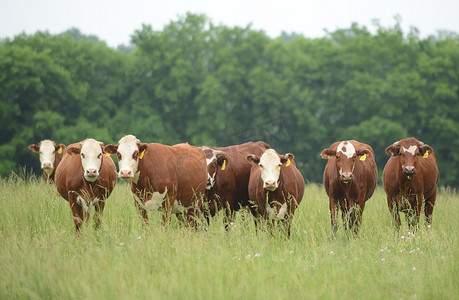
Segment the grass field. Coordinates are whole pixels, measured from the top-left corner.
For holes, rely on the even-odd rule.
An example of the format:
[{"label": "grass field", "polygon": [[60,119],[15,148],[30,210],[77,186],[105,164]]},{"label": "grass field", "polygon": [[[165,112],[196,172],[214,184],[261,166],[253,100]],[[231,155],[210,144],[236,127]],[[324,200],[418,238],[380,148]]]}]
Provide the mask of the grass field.
[{"label": "grass field", "polygon": [[148,229],[144,227],[134,205],[128,185],[120,182],[107,202],[102,228],[96,231],[91,221],[79,238],[75,237],[71,213],[68,203],[59,196],[54,187],[34,178],[18,178],[0,179],[0,299],[144,299],[406,299],[459,299],[459,195],[449,189],[441,189],[434,209],[432,229],[422,227],[414,234],[409,232],[404,221],[400,233],[395,234],[392,228],[383,190],[379,187],[365,208],[361,233],[358,238],[347,238],[341,225],[336,240],[331,239],[328,205],[328,199],[322,187],[314,184],[307,184],[304,198],[294,218],[290,241],[278,233],[255,232],[253,221],[248,214],[240,213],[229,231],[224,231],[221,214],[214,219],[208,229],[192,230],[180,227],[175,217],[167,230],[162,229],[160,213],[150,215],[151,223]]}]

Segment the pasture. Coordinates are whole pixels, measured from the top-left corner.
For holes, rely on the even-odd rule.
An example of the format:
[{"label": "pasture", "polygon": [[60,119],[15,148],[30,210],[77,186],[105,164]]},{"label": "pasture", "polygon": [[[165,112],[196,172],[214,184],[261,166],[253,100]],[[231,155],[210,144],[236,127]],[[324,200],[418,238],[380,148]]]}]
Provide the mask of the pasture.
[{"label": "pasture", "polygon": [[395,233],[392,227],[383,189],[379,186],[365,208],[361,233],[358,238],[348,238],[343,230],[341,219],[336,240],[332,240],[327,196],[321,185],[307,184],[304,198],[295,215],[289,240],[280,232],[270,233],[266,231],[256,233],[251,215],[241,212],[227,233],[224,229],[221,212],[206,229],[191,230],[181,227],[174,216],[167,230],[161,227],[161,213],[150,214],[150,226],[145,228],[134,206],[128,183],[119,182],[107,203],[101,229],[95,230],[92,218],[80,237],[76,238],[69,204],[59,196],[54,186],[30,176],[12,176],[0,181],[0,298],[59,299],[247,299],[445,299],[457,298],[459,294],[459,194],[448,189],[440,189],[433,215],[432,229],[425,229],[423,215],[420,229],[414,233],[409,231],[403,219],[401,233]]}]

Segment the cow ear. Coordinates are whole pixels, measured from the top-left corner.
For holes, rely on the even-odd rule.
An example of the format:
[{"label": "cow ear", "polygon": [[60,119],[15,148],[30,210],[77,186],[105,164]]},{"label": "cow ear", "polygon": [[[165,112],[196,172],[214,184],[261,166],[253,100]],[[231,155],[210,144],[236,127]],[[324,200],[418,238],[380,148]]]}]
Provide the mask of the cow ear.
[{"label": "cow ear", "polygon": [[224,152],[218,152],[217,155],[217,160],[216,162],[218,166],[222,167],[224,163],[226,165],[227,165],[229,160],[228,159],[228,158]]},{"label": "cow ear", "polygon": [[324,149],[321,154],[321,158],[326,159],[330,159],[336,156],[336,151],[330,150],[332,149],[326,148],[328,149]]},{"label": "cow ear", "polygon": [[260,161],[254,154],[251,154],[247,156],[248,161],[251,162],[252,162],[258,165]]},{"label": "cow ear", "polygon": [[116,154],[117,152],[118,146],[120,145],[115,145],[109,144],[104,147],[104,152],[107,153],[112,154]]},{"label": "cow ear", "polygon": [[70,154],[80,154],[81,148],[82,147],[70,146],[72,147],[68,147],[66,150],[67,153]]},{"label": "cow ear", "polygon": [[34,152],[39,152],[39,146],[35,144],[32,144],[27,147]]},{"label": "cow ear", "polygon": [[281,163],[283,164],[288,162],[288,160],[292,161],[294,159],[294,155],[290,153],[288,153],[284,155],[281,159]]},{"label": "cow ear", "polygon": [[139,143],[139,153],[143,153],[142,152],[147,150],[148,144],[146,143]]},{"label": "cow ear", "polygon": [[63,144],[57,144],[59,145],[55,145],[55,151],[59,154],[61,154],[65,148],[66,146]]},{"label": "cow ear", "polygon": [[367,155],[371,153],[368,149],[364,148],[365,149],[358,150],[356,153],[357,156],[362,156],[366,154]]},{"label": "cow ear", "polygon": [[429,145],[425,144],[422,144],[424,145],[417,147],[419,148],[419,152],[422,157],[426,152],[427,151],[428,151],[430,155],[433,151],[433,150]]},{"label": "cow ear", "polygon": [[386,148],[385,152],[389,155],[394,156],[398,156],[400,148],[400,146],[396,143],[394,143],[394,144]]}]

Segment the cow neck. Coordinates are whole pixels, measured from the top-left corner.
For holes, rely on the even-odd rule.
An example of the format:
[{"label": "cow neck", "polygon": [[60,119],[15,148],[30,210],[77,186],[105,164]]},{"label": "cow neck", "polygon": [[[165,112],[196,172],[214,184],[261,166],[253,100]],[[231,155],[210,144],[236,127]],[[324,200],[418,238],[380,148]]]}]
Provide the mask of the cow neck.
[{"label": "cow neck", "polygon": [[401,173],[399,173],[399,176],[401,176],[401,178],[399,178],[400,185],[399,186],[399,192],[402,197],[403,198],[407,198],[410,196],[416,195],[415,194],[412,189],[412,184],[413,176],[410,176],[410,179],[406,176]]}]

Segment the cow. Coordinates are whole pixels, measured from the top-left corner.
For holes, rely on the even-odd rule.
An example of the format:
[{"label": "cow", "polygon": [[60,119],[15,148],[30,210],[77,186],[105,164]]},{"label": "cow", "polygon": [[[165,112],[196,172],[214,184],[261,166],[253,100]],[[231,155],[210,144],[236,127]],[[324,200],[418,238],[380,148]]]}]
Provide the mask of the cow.
[{"label": "cow", "polygon": [[352,230],[357,235],[360,229],[362,222],[362,216],[365,206],[366,201],[370,199],[374,192],[377,183],[378,173],[373,151],[372,146],[353,140],[347,141],[339,141],[332,144],[330,148],[324,149],[321,153],[321,157],[328,160],[324,170],[323,179],[324,186],[329,199],[329,205],[333,237],[336,237],[337,227],[337,218],[338,210],[341,209],[344,226],[345,230]]},{"label": "cow", "polygon": [[383,172],[383,186],[387,196],[387,202],[395,228],[399,231],[401,224],[399,212],[404,212],[408,224],[410,228],[415,228],[418,224],[424,199],[424,209],[426,221],[426,225],[430,227],[432,220],[432,215],[437,193],[437,185],[439,178],[439,171],[437,166],[436,159],[433,149],[428,145],[412,137],[398,141],[386,148],[385,152],[390,155]]},{"label": "cow", "polygon": [[39,153],[39,157],[41,165],[41,169],[43,169],[43,177],[45,181],[54,181],[55,171],[57,167],[61,161],[64,154],[64,151],[66,147],[64,144],[57,144],[53,141],[47,139],[41,141],[38,145],[34,144],[29,145],[28,148],[34,152]]},{"label": "cow", "polygon": [[103,143],[90,138],[78,143],[71,144],[67,147],[62,160],[56,170],[55,179],[55,184],[60,195],[69,202],[72,212],[76,233],[79,235],[83,222],[88,220],[91,207],[95,207],[94,221],[97,229],[100,226],[102,213],[105,205],[105,201],[111,193],[116,183],[116,167],[111,157],[104,155],[103,147]]},{"label": "cow", "polygon": [[163,226],[169,223],[171,214],[175,213],[178,219],[182,221],[182,213],[186,216],[187,224],[191,227],[196,227],[202,204],[202,199],[205,192],[207,177],[205,153],[200,148],[184,143],[171,146],[155,143],[143,143],[133,135],[126,135],[120,139],[117,145],[105,145],[105,152],[112,154],[117,154],[119,166],[118,177],[124,180],[130,180],[135,205],[146,224],[148,224],[148,218],[147,211],[163,210]]},{"label": "cow", "polygon": [[[235,212],[241,208],[249,205],[248,185],[250,176],[251,164],[246,158],[249,154],[261,155],[265,150],[271,148],[268,144],[259,140],[258,142],[248,142],[243,144],[224,147],[211,147],[203,146],[202,148],[206,155],[207,170],[206,203],[209,209],[204,212],[213,216],[221,209],[225,209],[225,216],[224,220],[225,228],[228,228],[228,224],[235,218]],[[210,220],[206,214],[207,221]]]},{"label": "cow", "polygon": [[277,221],[283,225],[288,237],[290,237],[291,222],[295,211],[303,197],[305,186],[304,180],[294,161],[294,155],[290,153],[284,155],[280,155],[273,149],[267,149],[260,155],[251,154],[247,156],[247,160],[252,163],[249,182],[248,186],[250,199],[256,204],[251,207],[257,225],[257,218],[263,217],[268,223],[270,227]]}]

